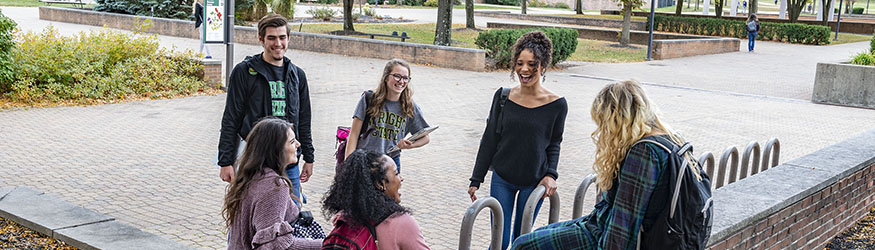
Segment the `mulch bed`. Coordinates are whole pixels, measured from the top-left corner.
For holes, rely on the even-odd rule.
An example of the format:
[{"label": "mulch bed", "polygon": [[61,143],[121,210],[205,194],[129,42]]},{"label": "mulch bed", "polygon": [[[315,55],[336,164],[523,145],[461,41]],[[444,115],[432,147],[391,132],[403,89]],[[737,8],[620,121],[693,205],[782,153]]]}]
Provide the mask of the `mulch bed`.
[{"label": "mulch bed", "polygon": [[36,250],[77,250],[77,248],[70,246],[63,242],[41,234],[20,225],[4,218],[0,218],[0,250],[17,250],[21,249]]},{"label": "mulch bed", "polygon": [[826,245],[824,249],[875,249],[875,208],[872,208],[864,218],[852,227],[846,230],[846,231],[839,235]]}]

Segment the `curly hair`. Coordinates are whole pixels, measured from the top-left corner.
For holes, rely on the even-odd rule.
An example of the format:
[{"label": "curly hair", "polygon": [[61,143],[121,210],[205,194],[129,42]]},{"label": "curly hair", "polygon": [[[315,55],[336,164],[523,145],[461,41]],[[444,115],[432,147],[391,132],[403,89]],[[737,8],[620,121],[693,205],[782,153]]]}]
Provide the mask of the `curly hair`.
[{"label": "curly hair", "polygon": [[[517,61],[521,52],[527,49],[534,55],[535,59],[538,63],[539,68],[538,69],[543,74],[552,63],[552,57],[553,47],[552,42],[546,35],[546,34],[540,31],[533,31],[523,35],[519,38],[517,40],[511,49],[513,53],[511,63],[511,65],[516,65],[516,61]],[[511,78],[514,78],[515,72],[511,71]]]},{"label": "curly hair", "polygon": [[236,218],[240,204],[245,197],[249,185],[256,175],[265,171],[275,171],[278,176],[275,181],[278,188],[286,186],[292,199],[299,200],[293,194],[290,181],[285,171],[285,147],[289,143],[288,132],[293,129],[293,125],[285,120],[270,117],[266,117],[258,121],[246,138],[247,144],[243,151],[235,177],[231,182],[226,191],[222,212],[226,228],[230,228],[231,224]]},{"label": "curly hair", "polygon": [[[408,64],[405,60],[396,58],[391,60],[386,63],[379,85],[377,87],[373,97],[369,100],[367,114],[371,117],[378,117],[380,110],[381,112],[387,98],[388,91],[386,85],[392,75],[390,75],[396,66],[402,66],[408,70],[408,78],[412,73]],[[414,113],[414,105],[412,99],[413,91],[410,85],[410,81],[408,81],[406,87],[401,93],[399,100],[401,107],[401,111],[408,117],[413,117]],[[366,123],[362,126],[367,126],[368,121],[363,121]]]},{"label": "curly hair", "polygon": [[384,166],[385,162],[384,154],[358,149],[351,154],[344,162],[339,172],[335,175],[334,182],[324,196],[323,201],[323,215],[328,218],[335,214],[342,212],[347,220],[353,225],[363,225],[367,223],[379,222],[397,213],[410,213],[409,209],[402,206],[382,191],[377,189],[377,183],[384,185],[389,181],[386,176],[387,170]]},{"label": "curly hair", "polygon": [[[632,146],[639,140],[656,129],[666,133],[677,145],[682,145],[684,141],[681,137],[672,131],[670,127],[660,121],[657,109],[646,96],[638,81],[629,80],[610,84],[604,87],[597,95],[591,107],[591,116],[598,128],[591,134],[596,146],[596,157],[593,169],[597,174],[597,183],[599,190],[605,191],[610,189],[621,167],[621,163]],[[692,155],[688,152],[685,156],[688,160],[694,174],[700,179],[697,161],[692,159]]]}]

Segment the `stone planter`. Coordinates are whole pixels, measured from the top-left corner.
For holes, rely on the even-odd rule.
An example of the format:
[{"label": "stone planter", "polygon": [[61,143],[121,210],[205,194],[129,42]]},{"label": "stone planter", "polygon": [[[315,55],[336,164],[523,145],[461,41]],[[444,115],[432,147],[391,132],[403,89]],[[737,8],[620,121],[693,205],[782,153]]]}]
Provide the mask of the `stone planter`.
[{"label": "stone planter", "polygon": [[818,63],[812,98],[812,102],[858,107],[871,108],[875,109],[875,66],[868,66],[848,64],[828,63]]}]

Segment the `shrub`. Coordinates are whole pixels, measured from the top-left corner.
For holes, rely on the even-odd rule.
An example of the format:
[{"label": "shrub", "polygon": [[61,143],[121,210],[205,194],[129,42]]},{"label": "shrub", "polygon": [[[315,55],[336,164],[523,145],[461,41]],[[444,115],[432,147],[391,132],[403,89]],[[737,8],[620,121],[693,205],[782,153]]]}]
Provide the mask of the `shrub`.
[{"label": "shrub", "polygon": [[[654,28],[657,31],[663,31],[688,34],[711,36],[718,36],[744,38],[747,37],[746,25],[744,21],[728,20],[713,18],[680,17],[660,15],[656,15],[655,19]],[[817,45],[829,43],[830,28],[826,26],[800,24],[798,23],[778,23],[760,22],[761,28],[756,39],[761,40],[768,40]]]},{"label": "shrub", "polygon": [[150,16],[166,18],[181,19],[188,19],[191,15],[191,2],[184,0],[96,0],[97,5],[93,9],[99,11],[145,16]]},{"label": "shrub", "polygon": [[317,3],[324,4],[335,4],[339,2],[339,0],[317,0]]},{"label": "shrub", "polygon": [[438,7],[438,0],[426,0],[423,5],[425,6],[432,7]]},{"label": "shrub", "polygon": [[274,12],[283,16],[290,21],[294,19],[294,5],[295,1],[293,0],[276,0],[273,4],[271,8],[272,8]]},{"label": "shrub", "polygon": [[531,7],[547,7],[548,5],[545,1],[531,0],[531,4],[530,2],[528,6]]},{"label": "shrub", "polygon": [[868,53],[862,52],[855,56],[850,62],[851,64],[862,65],[875,66],[875,53]]},{"label": "shrub", "polygon": [[870,53],[875,53],[875,34],[873,34],[873,37],[871,41],[870,42]]},{"label": "shrub", "polygon": [[557,2],[552,4],[551,3],[551,7],[558,8],[566,9],[570,9],[569,5],[565,3],[561,2]]},{"label": "shrub", "polygon": [[306,13],[312,15],[313,18],[320,19],[327,21],[331,19],[334,16],[338,14],[335,10],[328,7],[321,7],[317,8],[312,8],[307,10]]},{"label": "shrub", "polygon": [[864,10],[864,8],[862,7],[855,7],[854,9],[853,7],[852,14],[863,14]]},{"label": "shrub", "polygon": [[555,65],[571,56],[576,51],[578,33],[576,30],[568,28],[538,28],[534,29],[519,29],[489,30],[480,32],[474,43],[480,48],[486,50],[486,56],[495,60],[495,68],[510,68],[512,64],[510,62],[512,54],[511,48],[519,37],[529,32],[537,30],[543,31],[551,40],[553,44],[553,59],[550,65]]},{"label": "shrub", "polygon": [[374,17],[376,16],[376,12],[375,9],[367,6],[365,6],[362,10],[363,14],[366,16]]},{"label": "shrub", "polygon": [[13,36],[15,28],[17,25],[13,20],[7,17],[0,12],[0,93],[7,92],[13,79],[14,71],[10,56],[10,51],[14,46]]},{"label": "shrub", "polygon": [[83,32],[68,38],[61,35],[51,26],[41,33],[17,33],[15,39],[16,45],[10,52],[16,74],[10,88],[1,95],[14,100],[29,103],[44,101],[62,101],[85,102],[114,100],[135,97],[160,97],[194,93],[204,88],[206,84],[198,79],[203,68],[197,60],[197,56],[189,50],[185,52],[173,52],[161,48],[156,35],[146,36],[126,34],[105,29],[88,33]]}]

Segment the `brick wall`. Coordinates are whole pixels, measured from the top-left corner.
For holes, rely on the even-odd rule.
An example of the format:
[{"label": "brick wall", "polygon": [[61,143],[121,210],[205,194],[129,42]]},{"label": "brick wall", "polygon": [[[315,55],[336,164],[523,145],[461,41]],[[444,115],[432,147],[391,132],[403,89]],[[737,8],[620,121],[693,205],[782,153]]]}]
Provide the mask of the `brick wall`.
[{"label": "brick wall", "polygon": [[875,180],[875,164],[871,164],[832,184],[827,186],[772,214],[748,225],[725,239],[712,243],[709,249],[821,249],[836,236],[855,224],[859,220],[866,215],[869,209],[875,205],[875,190],[872,185]]},{"label": "brick wall", "polygon": [[[291,32],[289,45],[290,49],[385,59],[401,58],[413,63],[432,65],[442,67],[473,71],[486,71],[486,65],[485,50],[410,43],[308,33]],[[40,19],[98,26],[106,26],[111,28],[128,29],[135,27],[136,19],[151,19],[153,26],[146,31],[163,35],[191,38],[197,38],[198,34],[193,28],[194,25],[192,21],[145,17],[65,8],[43,6],[39,8]],[[258,45],[257,30],[253,27],[236,26],[234,31],[235,43]]]},{"label": "brick wall", "polygon": [[222,70],[223,72],[222,62],[221,60],[213,59],[204,59],[200,62],[204,65],[202,80],[206,82],[207,86],[214,87],[223,87],[223,79],[224,81]]},{"label": "brick wall", "polygon": [[681,40],[677,39],[669,40],[653,40],[652,57],[655,60],[660,60],[709,54],[715,54],[739,51],[740,40],[731,38],[706,38],[704,39],[685,39]]}]

